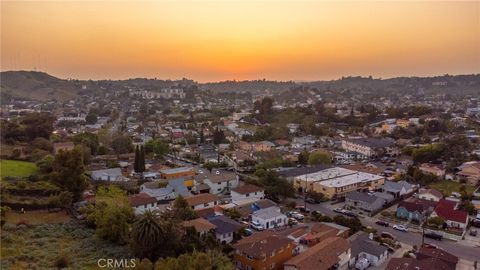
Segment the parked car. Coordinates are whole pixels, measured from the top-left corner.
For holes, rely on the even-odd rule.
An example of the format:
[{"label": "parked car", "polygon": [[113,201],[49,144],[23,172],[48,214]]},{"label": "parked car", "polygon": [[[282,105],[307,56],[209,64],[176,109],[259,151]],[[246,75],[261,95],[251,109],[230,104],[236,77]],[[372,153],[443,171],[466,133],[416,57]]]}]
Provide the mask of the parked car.
[{"label": "parked car", "polygon": [[260,223],[253,221],[250,223],[250,227],[256,230],[261,231],[265,229],[263,227]]},{"label": "parked car", "polygon": [[442,240],[443,236],[439,234],[432,232],[428,232],[430,233],[425,233],[424,235],[425,237],[440,241]]},{"label": "parked car", "polygon": [[405,232],[408,232],[408,230],[407,226],[403,225],[399,224],[401,225],[394,225],[393,228],[394,229]]},{"label": "parked car", "polygon": [[317,204],[320,202],[312,198],[307,198],[306,201],[307,202],[311,204]]},{"label": "parked car", "polygon": [[343,214],[350,217],[356,217],[358,216],[354,213],[350,211],[344,210],[345,211],[341,214]]},{"label": "parked car", "polygon": [[288,224],[297,225],[298,223],[298,221],[294,218],[289,218],[288,220]]},{"label": "parked car", "polygon": [[477,236],[477,231],[475,230],[470,230],[469,235],[472,236]]},{"label": "parked car", "polygon": [[337,208],[333,210],[334,212],[339,213],[344,213],[345,210],[341,208]]},{"label": "parked car", "polygon": [[389,227],[389,223],[384,221],[379,220],[375,222],[376,224],[381,226],[388,227]]},{"label": "parked car", "polygon": [[297,205],[296,210],[301,212],[304,213],[310,213],[311,211],[307,208],[304,207],[306,206],[298,206]]},{"label": "parked car", "polygon": [[304,219],[304,215],[301,214],[297,212],[291,212],[292,219],[293,218],[299,221],[300,221]]},{"label": "parked car", "polygon": [[249,236],[253,234],[253,231],[251,229],[247,228],[244,229],[244,234],[245,236]]},{"label": "parked car", "polygon": [[396,239],[396,237],[390,233],[388,232],[383,232],[379,235],[383,238],[388,238],[394,240]]}]

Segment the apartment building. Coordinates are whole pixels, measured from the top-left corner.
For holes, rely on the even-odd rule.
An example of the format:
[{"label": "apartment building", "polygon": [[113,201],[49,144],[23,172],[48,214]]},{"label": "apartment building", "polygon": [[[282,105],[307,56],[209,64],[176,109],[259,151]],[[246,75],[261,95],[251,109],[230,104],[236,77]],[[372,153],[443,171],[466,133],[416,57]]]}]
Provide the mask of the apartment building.
[{"label": "apartment building", "polygon": [[343,139],[341,145],[344,150],[358,153],[368,158],[381,156],[386,155],[394,156],[398,154],[398,150],[395,146],[395,141],[390,139],[365,138],[357,138],[355,139]]}]

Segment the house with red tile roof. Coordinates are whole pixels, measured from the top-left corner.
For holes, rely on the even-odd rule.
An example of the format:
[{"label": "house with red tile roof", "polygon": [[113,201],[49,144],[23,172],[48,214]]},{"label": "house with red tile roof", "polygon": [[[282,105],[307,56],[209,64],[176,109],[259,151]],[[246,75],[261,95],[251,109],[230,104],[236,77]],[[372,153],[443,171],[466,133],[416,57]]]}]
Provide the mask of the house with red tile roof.
[{"label": "house with red tile roof", "polygon": [[392,258],[389,262],[385,269],[388,270],[429,270],[433,269],[438,270],[455,270],[459,259],[455,256],[441,249],[425,248],[421,248],[416,254],[416,258]]},{"label": "house with red tile roof", "polygon": [[448,227],[452,228],[456,228],[460,229],[465,230],[468,223],[468,213],[465,211],[457,210],[457,202],[443,199],[441,199],[431,215],[431,217],[440,217],[444,220]]},{"label": "house with red tile roof", "polygon": [[329,237],[298,255],[284,263],[284,270],[317,270],[342,269],[347,267],[345,267],[350,259],[351,251],[351,245],[346,239],[339,237]]},{"label": "house with red tile roof", "polygon": [[158,210],[157,204],[157,200],[153,197],[145,193],[140,193],[128,196],[128,198],[130,205],[134,210],[135,214],[142,214],[146,211],[153,211]]},{"label": "house with red tile roof", "polygon": [[285,236],[276,234],[274,231],[269,230],[257,233],[242,239],[232,246],[234,252],[233,259],[235,265],[237,269],[259,269],[282,270],[284,269],[283,264],[287,261],[292,258],[296,246],[293,240]]}]

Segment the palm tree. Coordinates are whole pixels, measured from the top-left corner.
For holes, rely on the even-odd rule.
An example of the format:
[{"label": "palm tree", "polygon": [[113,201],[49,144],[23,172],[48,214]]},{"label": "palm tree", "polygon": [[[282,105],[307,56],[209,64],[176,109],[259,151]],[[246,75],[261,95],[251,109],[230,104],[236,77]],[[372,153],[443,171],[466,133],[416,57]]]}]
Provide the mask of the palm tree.
[{"label": "palm tree", "polygon": [[155,214],[147,210],[139,220],[134,223],[132,231],[132,240],[137,252],[140,256],[145,257],[153,261],[155,256],[154,252],[156,248],[161,241],[162,235],[162,227],[157,221]]}]

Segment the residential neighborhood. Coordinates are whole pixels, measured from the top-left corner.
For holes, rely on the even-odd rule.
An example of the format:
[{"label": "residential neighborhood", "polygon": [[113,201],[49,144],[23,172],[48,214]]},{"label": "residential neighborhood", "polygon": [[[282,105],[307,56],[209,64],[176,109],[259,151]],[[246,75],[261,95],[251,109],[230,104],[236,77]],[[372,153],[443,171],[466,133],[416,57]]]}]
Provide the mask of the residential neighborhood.
[{"label": "residential neighborhood", "polygon": [[32,1],[0,0],[0,270],[82,269],[195,270],[480,270],[480,1],[383,1],[281,0],[85,1]]}]

